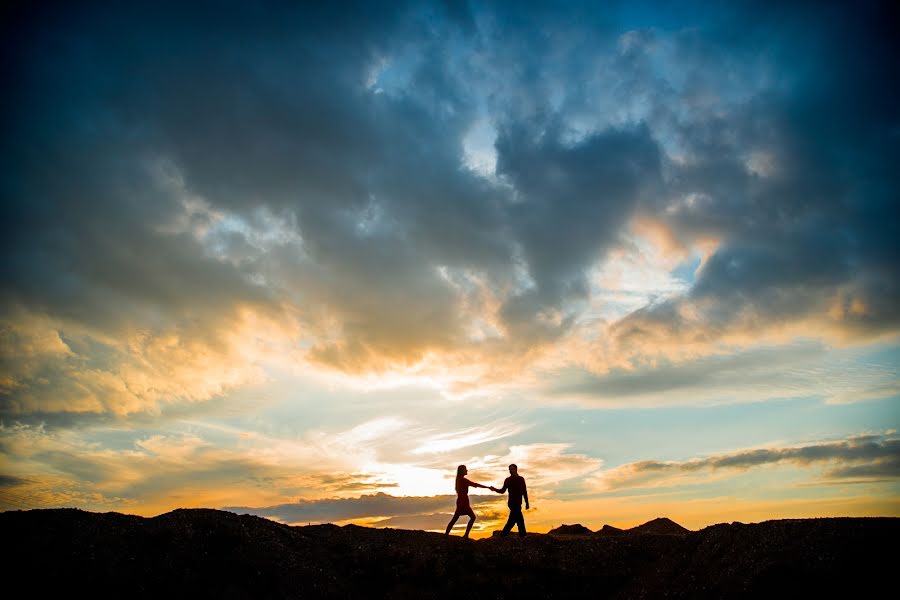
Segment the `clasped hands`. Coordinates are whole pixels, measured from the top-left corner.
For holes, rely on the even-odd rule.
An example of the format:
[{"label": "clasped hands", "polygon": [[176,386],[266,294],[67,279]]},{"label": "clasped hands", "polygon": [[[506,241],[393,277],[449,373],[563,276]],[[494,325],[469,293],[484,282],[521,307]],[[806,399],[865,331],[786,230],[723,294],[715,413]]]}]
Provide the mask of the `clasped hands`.
[{"label": "clasped hands", "polygon": [[[501,489],[493,486],[485,486],[489,489],[494,492],[498,493],[502,493]],[[530,509],[530,505],[526,500],[526,504],[525,508],[526,510]]]}]

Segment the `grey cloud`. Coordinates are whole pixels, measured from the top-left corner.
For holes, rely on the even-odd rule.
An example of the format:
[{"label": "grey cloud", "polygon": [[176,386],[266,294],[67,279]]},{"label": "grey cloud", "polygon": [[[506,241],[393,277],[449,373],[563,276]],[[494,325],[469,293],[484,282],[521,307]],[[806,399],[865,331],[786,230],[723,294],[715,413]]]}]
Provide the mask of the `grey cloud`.
[{"label": "grey cloud", "polygon": [[[377,521],[377,527],[391,527],[411,529],[438,530],[444,530],[448,522],[448,517],[452,509],[450,506],[446,511],[437,513],[397,516]],[[477,518],[473,531],[477,531],[487,524],[499,521],[505,521],[508,515],[503,512],[482,508],[476,513]],[[465,527],[468,519],[463,519],[455,525],[459,528]]]},{"label": "grey cloud", "polygon": [[[626,368],[613,368],[600,373],[573,367],[555,370],[543,379],[540,389],[544,397],[569,403],[612,406],[641,405],[696,405],[760,401],[791,398],[817,398],[828,403],[876,401],[892,396],[900,371],[895,364],[875,360],[858,350],[845,349],[838,351],[816,342],[794,343],[774,346],[758,346],[745,350],[738,350],[670,359],[661,358],[650,363],[633,358],[634,353],[627,356],[634,364]],[[644,329],[635,334],[640,337],[659,336],[660,344],[665,343],[665,330],[651,333]],[[617,335],[632,335],[617,329]]]},{"label": "grey cloud", "polygon": [[433,514],[409,515],[391,517],[378,521],[377,525],[380,527],[387,527],[409,529],[432,530],[440,530],[445,528],[448,522],[448,513],[431,513]]},{"label": "grey cloud", "polygon": [[[298,309],[303,320],[337,325],[334,341],[314,343],[310,357],[346,370],[417,360],[425,351],[466,346],[466,323],[461,322],[459,293],[437,273],[440,266],[476,273],[501,291],[510,287],[516,261],[523,257],[538,289],[510,298],[503,310],[513,343],[554,337],[566,327],[539,322],[538,315],[585,296],[584,271],[612,242],[648,179],[654,179],[660,157],[648,130],[639,127],[596,132],[578,144],[566,145],[551,131],[536,144],[514,137],[515,121],[497,141],[502,175],[512,181],[525,202],[513,205],[513,191],[462,168],[462,138],[476,118],[480,91],[467,88],[467,81],[486,81],[476,59],[449,44],[462,14],[444,23],[442,7],[396,5],[390,10],[306,11],[273,4],[270,11],[230,6],[209,19],[201,9],[183,11],[173,22],[162,3],[126,11],[84,9],[78,16],[59,6],[58,20],[23,9],[16,23],[22,33],[9,37],[6,70],[20,84],[8,100],[7,143],[3,148],[18,175],[5,188],[4,222],[8,224],[2,296],[9,313],[16,305],[93,327],[101,334],[175,326],[182,337],[215,336],[234,316],[235,307],[250,305],[277,316],[285,302]],[[298,239],[253,244],[254,231],[267,226],[263,213],[281,221]],[[365,86],[367,76],[382,60],[404,84],[376,93]],[[220,233],[215,226],[220,216],[239,219],[243,226]],[[469,25],[459,32],[473,46],[491,53]],[[184,199],[207,202],[211,213],[190,213]],[[187,218],[188,231],[164,232]],[[160,51],[159,38],[165,35],[167,52]],[[94,360],[76,350],[77,360]]]},{"label": "grey cloud", "polygon": [[[685,301],[703,306],[710,325],[706,333],[713,336],[751,311],[761,321],[788,322],[813,315],[837,321],[834,326],[861,335],[877,335],[900,324],[898,281],[897,206],[895,199],[900,182],[890,157],[897,155],[896,127],[900,124],[900,111],[883,100],[896,94],[896,82],[884,57],[897,52],[896,38],[886,24],[891,18],[880,5],[867,5],[858,11],[844,11],[836,3],[815,14],[795,7],[752,18],[755,25],[727,46],[713,44],[707,58],[693,57],[697,64],[739,59],[749,49],[771,58],[768,68],[776,68],[786,84],[762,89],[740,102],[726,102],[729,88],[719,89],[717,117],[692,117],[670,126],[690,158],[685,164],[670,165],[669,185],[674,195],[693,195],[695,201],[668,209],[666,219],[681,236],[712,235],[722,239],[722,245],[703,267]],[[662,306],[628,318],[638,328],[646,318],[672,322],[671,333],[677,333],[679,315]],[[771,155],[771,173],[756,174],[746,165],[753,151]],[[861,300],[866,310],[833,315],[833,305],[843,296],[847,305]],[[787,33],[802,23],[802,34],[794,37]]]},{"label": "grey cloud", "polygon": [[531,321],[536,313],[549,308],[562,308],[567,299],[584,299],[588,295],[586,271],[617,240],[618,232],[641,198],[660,178],[660,153],[647,128],[641,126],[626,130],[604,130],[574,144],[563,144],[559,138],[561,132],[552,128],[539,132],[518,128],[503,129],[497,140],[497,172],[512,182],[519,195],[518,202],[510,206],[510,223],[536,289],[510,299],[505,308],[506,317],[511,320],[525,316]]},{"label": "grey cloud", "polygon": [[29,480],[14,476],[4,474],[0,474],[0,488],[14,487],[19,486],[25,484],[29,482]]},{"label": "grey cloud", "polygon": [[828,470],[825,476],[833,478],[884,477],[900,477],[900,439],[877,435],[867,435],[836,442],[827,442],[797,447],[777,448],[764,448],[712,456],[681,462],[640,461],[631,465],[635,473],[665,473],[692,472],[710,469],[747,469],[768,464],[789,463],[804,465],[839,463],[838,467]]},{"label": "grey cloud", "polygon": [[826,472],[826,476],[832,479],[861,479],[865,480],[880,479],[893,479],[900,478],[900,456],[894,456],[887,459],[877,461],[869,464],[846,466],[830,470]]},{"label": "grey cloud", "polygon": [[[224,510],[253,515],[276,518],[287,523],[316,522],[326,522],[375,517],[414,518],[439,512],[452,513],[455,506],[455,496],[411,497],[392,496],[384,493],[365,495],[356,498],[338,498],[318,500],[302,500],[294,503],[265,507],[225,507]],[[497,501],[497,496],[481,496],[474,495],[469,498],[474,507],[493,504]]]},{"label": "grey cloud", "polygon": [[[749,311],[772,322],[790,321],[834,310],[824,299],[842,299],[847,308],[837,326],[875,335],[899,324],[897,200],[897,117],[891,56],[898,54],[878,8],[762,11],[740,4],[711,10],[682,23],[663,9],[644,28],[618,22],[618,11],[586,3],[569,6],[513,3],[463,9],[455,3],[359,3],[339,9],[272,2],[249,6],[150,4],[118,8],[45,4],[15,7],[4,22],[2,73],[13,85],[4,97],[0,153],[12,176],[0,181],[2,235],[0,309],[8,322],[23,308],[90,331],[66,337],[73,354],[27,371],[18,361],[2,365],[18,387],[0,391],[0,416],[51,410],[39,382],[47,379],[74,401],[81,397],[70,361],[113,375],[136,357],[116,342],[127,332],[167,333],[217,349],[241,306],[300,325],[323,339],[305,340],[312,359],[347,371],[381,369],[416,362],[428,352],[481,348],[469,338],[467,305],[488,312],[478,295],[450,283],[440,269],[477,278],[499,298],[503,340],[491,350],[523,354],[564,334],[576,323],[590,292],[584,273],[620,241],[621,228],[639,211],[655,214],[686,240],[712,235],[723,240],[686,297],[644,308],[610,330],[618,341],[638,344],[647,326],[659,325],[668,335],[701,335],[713,341]],[[496,129],[497,173],[485,178],[464,168],[462,143],[471,125],[487,117]],[[779,171],[763,177],[747,168],[748,153],[771,152]],[[698,303],[706,329],[681,321],[684,303]],[[275,221],[286,235],[266,238]],[[692,194],[693,204],[670,204]]]},{"label": "grey cloud", "polygon": [[[16,365],[4,365],[17,379],[17,388],[3,397],[3,413],[20,414],[47,380],[60,398],[81,396],[71,381],[71,361],[114,374],[129,352],[101,338],[136,330],[175,332],[182,338],[206,341],[211,349],[222,346],[216,336],[235,320],[238,307],[252,306],[277,318],[286,294],[299,293],[303,304],[329,308],[343,327],[343,343],[313,352],[339,366],[352,362],[336,354],[372,355],[384,350],[389,358],[433,345],[449,345],[458,326],[452,293],[404,236],[428,242],[437,263],[466,263],[480,254],[495,255],[487,261],[502,262],[503,246],[490,236],[492,202],[483,185],[458,169],[458,131],[466,116],[433,119],[428,106],[405,97],[377,97],[363,88],[365,70],[392,44],[398,15],[365,5],[344,14],[313,14],[273,4],[274,14],[232,7],[201,26],[203,16],[187,11],[174,23],[160,10],[91,12],[43,21],[40,13],[21,16],[22,33],[11,36],[6,70],[20,84],[8,102],[11,117],[3,124],[17,144],[2,147],[19,176],[6,184],[2,302],[7,316],[20,306],[94,328],[100,335],[68,341],[75,355],[52,361],[31,378]],[[238,215],[252,225],[262,207],[296,227],[304,242],[269,256],[242,242],[242,234],[230,232],[217,247],[225,261],[189,233],[160,233],[183,216],[180,194],[201,197],[215,210]],[[368,206],[385,207],[392,226],[376,235],[359,235],[356,215]],[[162,187],[157,165],[172,165],[167,176],[183,179],[183,191]],[[431,198],[437,208],[456,206],[445,219],[439,211],[409,203]],[[433,220],[400,214],[406,204]],[[159,52],[159,36],[165,34],[171,53]],[[417,77],[416,84],[423,88],[442,83]],[[215,222],[202,220],[192,226],[210,228]],[[458,220],[459,236],[445,226]],[[424,195],[422,176],[434,187]],[[344,35],[356,45],[334,43]],[[299,250],[313,260],[298,263]],[[422,310],[409,310],[413,297]],[[50,105],[48,94],[63,104]]]},{"label": "grey cloud", "polygon": [[799,345],[791,347],[775,349],[757,349],[724,356],[707,357],[680,364],[662,364],[649,368],[638,368],[632,371],[615,371],[602,375],[585,372],[576,373],[562,382],[551,385],[551,393],[563,395],[572,394],[614,398],[692,389],[705,390],[733,388],[738,381],[742,390],[755,384],[773,385],[796,384],[819,376],[815,371],[810,372],[810,364],[823,357],[824,348],[816,345]]}]

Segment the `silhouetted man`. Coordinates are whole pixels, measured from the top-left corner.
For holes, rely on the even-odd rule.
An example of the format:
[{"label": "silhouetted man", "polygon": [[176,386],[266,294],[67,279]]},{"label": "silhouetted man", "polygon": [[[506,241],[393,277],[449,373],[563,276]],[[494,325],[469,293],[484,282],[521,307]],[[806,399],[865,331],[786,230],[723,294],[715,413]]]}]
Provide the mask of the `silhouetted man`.
[{"label": "silhouetted man", "polygon": [[522,511],[522,501],[524,497],[526,511],[530,508],[529,503],[525,479],[517,474],[517,464],[509,465],[510,476],[504,482],[502,489],[491,488],[501,494],[509,491],[508,505],[510,512],[509,518],[500,535],[506,537],[512,529],[513,524],[517,525],[519,536],[524,537],[526,533],[524,518]]}]

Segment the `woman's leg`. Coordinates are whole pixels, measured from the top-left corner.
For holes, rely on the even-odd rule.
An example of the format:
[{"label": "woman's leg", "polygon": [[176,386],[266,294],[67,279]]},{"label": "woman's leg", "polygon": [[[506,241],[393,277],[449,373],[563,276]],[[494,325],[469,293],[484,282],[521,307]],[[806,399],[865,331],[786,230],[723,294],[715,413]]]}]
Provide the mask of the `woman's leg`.
[{"label": "woman's leg", "polygon": [[445,535],[449,535],[450,532],[452,528],[460,517],[460,515],[457,511],[453,516],[446,529],[445,534]]},{"label": "woman's leg", "polygon": [[475,515],[473,513],[470,517],[465,533],[463,537],[468,538],[471,529],[476,519]]}]

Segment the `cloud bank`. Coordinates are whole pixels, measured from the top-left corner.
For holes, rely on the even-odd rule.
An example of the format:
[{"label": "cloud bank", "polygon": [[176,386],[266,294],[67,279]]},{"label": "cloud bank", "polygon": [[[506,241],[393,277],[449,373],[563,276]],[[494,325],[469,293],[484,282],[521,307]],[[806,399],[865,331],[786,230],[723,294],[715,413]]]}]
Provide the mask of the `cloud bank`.
[{"label": "cloud bank", "polygon": [[789,447],[771,447],[745,450],[697,458],[685,461],[665,461],[647,460],[627,464],[600,474],[596,479],[601,488],[611,490],[622,488],[681,484],[689,481],[683,477],[695,474],[708,475],[718,472],[740,473],[757,467],[785,464],[807,468],[814,467],[824,467],[824,479],[847,482],[852,480],[867,481],[891,480],[900,477],[900,440],[892,434],[863,434],[836,441]]},{"label": "cloud bank", "polygon": [[[830,342],[894,336],[900,324],[900,236],[897,206],[900,113],[892,58],[898,53],[891,8],[881,3],[774,6],[767,10],[740,2],[676,16],[646,7],[627,17],[617,4],[552,9],[540,1],[524,12],[515,3],[467,8],[424,2],[310,8],[278,2],[185,6],[154,2],[119,7],[21,3],[5,12],[1,68],[9,87],[4,96],[0,153],[10,175],[0,185],[3,260],[0,264],[0,417],[39,420],[62,415],[107,418],[165,411],[170,404],[204,401],[262,378],[273,363],[352,374],[401,372],[444,377],[447,388],[469,389],[515,378],[546,356],[596,372],[713,353],[806,333]],[[606,262],[629,250],[634,231],[658,244],[683,285],[666,288],[623,317],[599,318],[605,304],[592,278]]]}]

